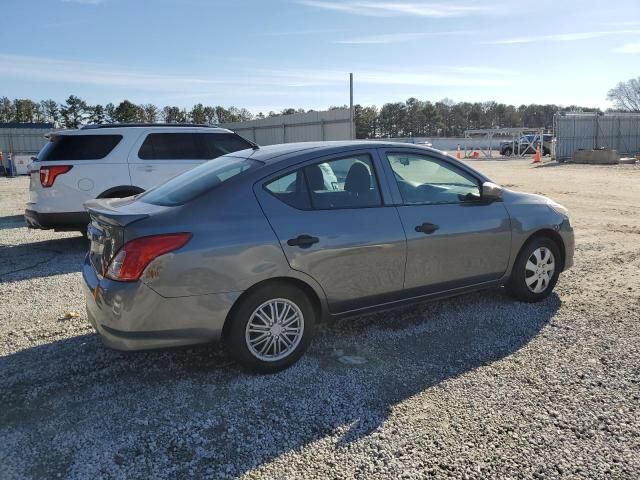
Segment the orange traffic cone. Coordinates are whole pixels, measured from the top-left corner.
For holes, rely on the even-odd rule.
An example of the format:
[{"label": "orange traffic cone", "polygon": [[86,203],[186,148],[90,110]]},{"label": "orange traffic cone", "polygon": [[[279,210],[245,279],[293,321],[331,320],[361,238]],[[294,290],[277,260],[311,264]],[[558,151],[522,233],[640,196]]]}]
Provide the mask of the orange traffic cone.
[{"label": "orange traffic cone", "polygon": [[541,163],[541,159],[540,146],[537,146],[536,151],[533,162],[531,163]]},{"label": "orange traffic cone", "polygon": [[461,155],[460,146],[459,144],[457,147],[456,156],[456,157],[459,161],[461,159]]}]

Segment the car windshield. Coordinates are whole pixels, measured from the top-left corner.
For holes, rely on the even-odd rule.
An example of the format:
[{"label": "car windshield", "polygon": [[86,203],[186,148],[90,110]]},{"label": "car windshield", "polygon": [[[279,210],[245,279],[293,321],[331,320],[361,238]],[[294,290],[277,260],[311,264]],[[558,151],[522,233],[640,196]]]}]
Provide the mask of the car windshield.
[{"label": "car windshield", "polygon": [[223,156],[207,162],[177,176],[164,183],[149,190],[138,197],[140,201],[156,205],[167,206],[173,206],[185,203],[203,194],[237,175],[262,165],[262,162],[245,158]]}]

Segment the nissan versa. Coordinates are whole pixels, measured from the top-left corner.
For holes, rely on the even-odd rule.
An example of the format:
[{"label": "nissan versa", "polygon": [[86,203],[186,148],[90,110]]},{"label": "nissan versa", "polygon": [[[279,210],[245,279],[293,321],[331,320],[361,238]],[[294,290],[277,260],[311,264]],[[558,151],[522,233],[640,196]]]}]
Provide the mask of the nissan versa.
[{"label": "nissan versa", "polygon": [[193,344],[221,338],[230,354],[245,367],[264,372],[281,370],[298,360],[311,341],[316,323],[325,316],[342,316],[405,303],[504,285],[517,301],[539,302],[551,293],[561,272],[571,266],[575,240],[567,209],[544,197],[505,190],[468,166],[430,147],[378,142],[327,142],[278,145],[237,151],[201,165],[133,198],[92,200],[85,204],[92,220],[87,231],[92,244],[83,269],[89,320],[108,346],[119,349],[132,350]]}]

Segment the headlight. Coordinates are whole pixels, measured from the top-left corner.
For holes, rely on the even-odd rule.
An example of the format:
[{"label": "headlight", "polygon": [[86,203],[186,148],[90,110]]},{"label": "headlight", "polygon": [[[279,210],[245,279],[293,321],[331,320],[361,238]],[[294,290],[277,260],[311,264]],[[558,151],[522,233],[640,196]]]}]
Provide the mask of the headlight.
[{"label": "headlight", "polygon": [[570,221],[570,215],[569,210],[565,207],[555,202],[551,201],[548,201],[548,206],[554,211],[565,218]]}]

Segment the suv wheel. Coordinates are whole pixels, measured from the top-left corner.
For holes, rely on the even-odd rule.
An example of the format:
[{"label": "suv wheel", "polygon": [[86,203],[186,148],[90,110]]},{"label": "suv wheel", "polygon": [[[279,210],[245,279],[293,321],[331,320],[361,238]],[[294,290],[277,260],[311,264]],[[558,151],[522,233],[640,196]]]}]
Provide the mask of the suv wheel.
[{"label": "suv wheel", "polygon": [[538,237],[530,241],[523,247],[518,256],[512,270],[511,276],[506,286],[511,295],[518,300],[531,303],[541,301],[550,295],[557,282],[559,276],[561,257],[559,249],[555,242],[548,238]]},{"label": "suv wheel", "polygon": [[511,148],[505,148],[503,155],[507,157],[510,157],[512,154],[513,153]]},{"label": "suv wheel", "polygon": [[257,289],[245,298],[234,313],[225,340],[225,346],[230,355],[243,366],[248,369],[264,373],[271,373],[285,369],[297,361],[309,346],[314,331],[315,311],[306,294],[296,287],[286,284],[271,284]]}]

